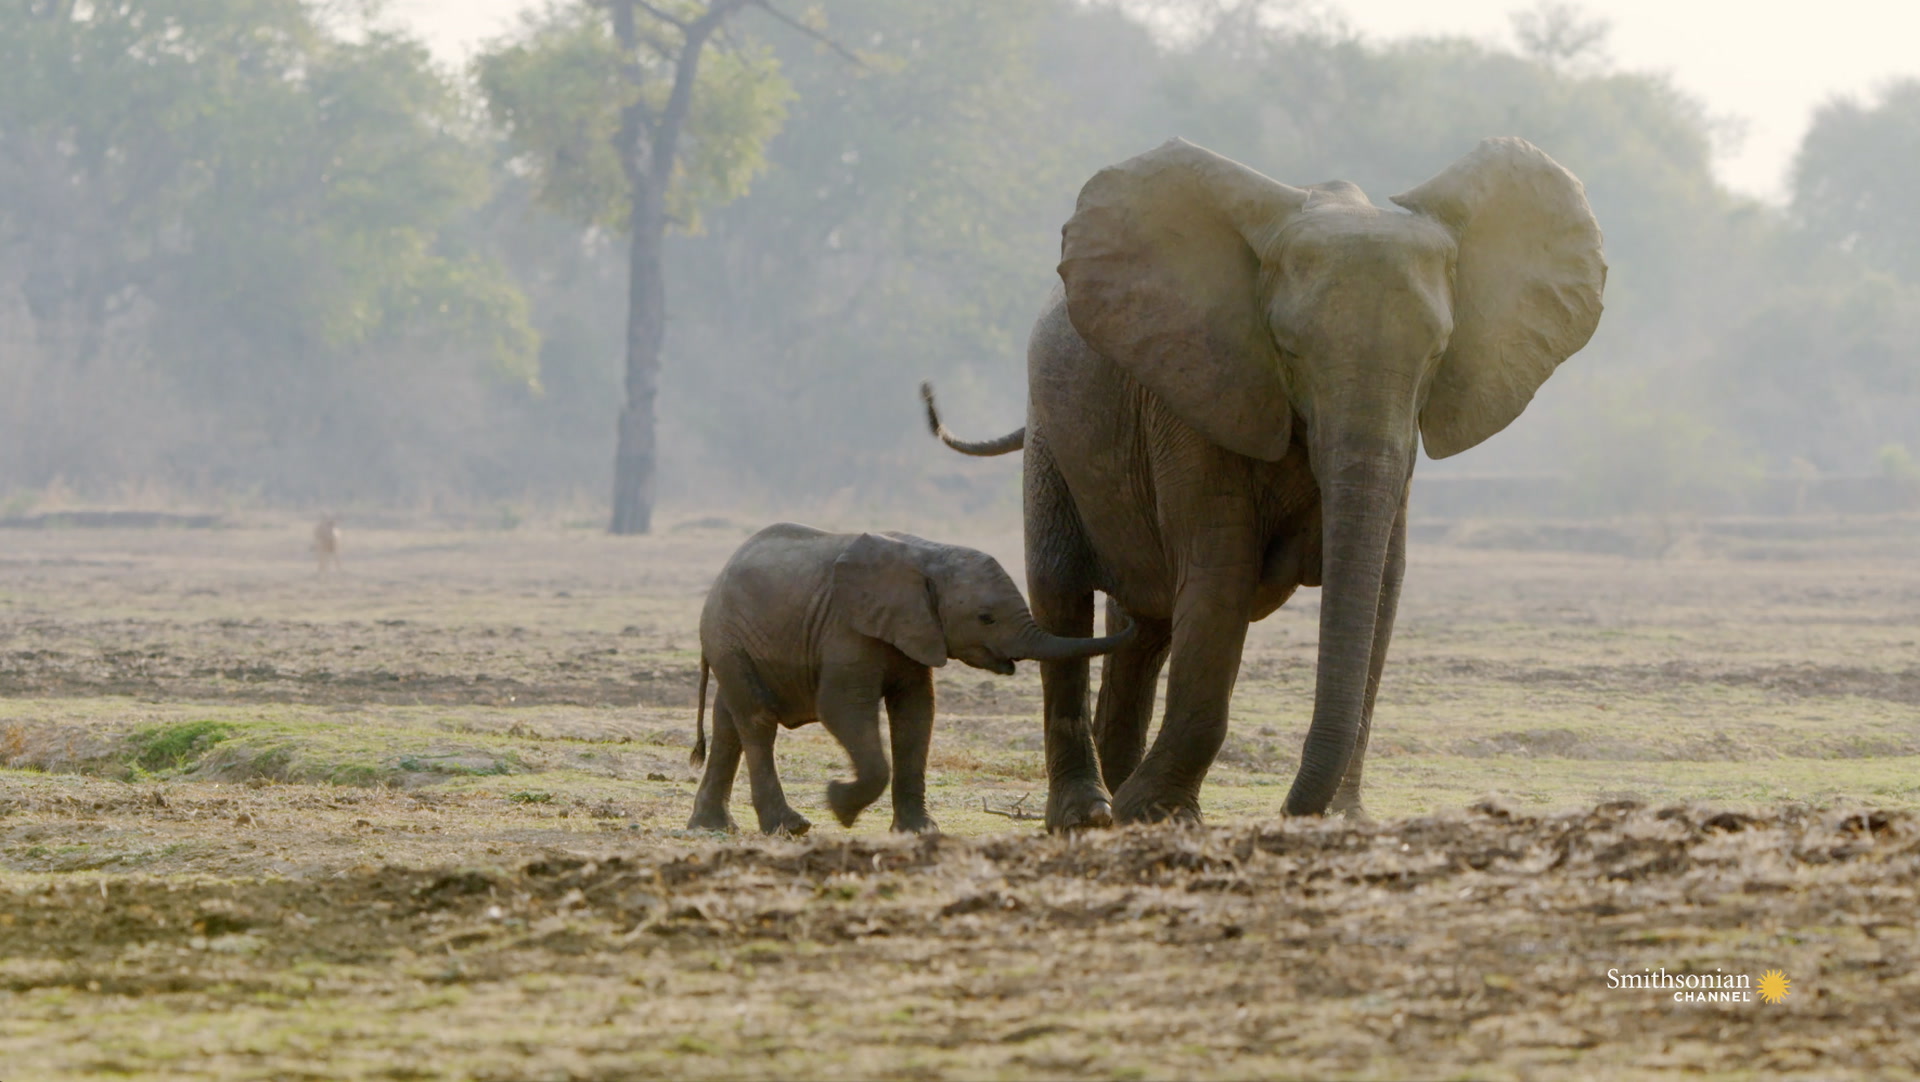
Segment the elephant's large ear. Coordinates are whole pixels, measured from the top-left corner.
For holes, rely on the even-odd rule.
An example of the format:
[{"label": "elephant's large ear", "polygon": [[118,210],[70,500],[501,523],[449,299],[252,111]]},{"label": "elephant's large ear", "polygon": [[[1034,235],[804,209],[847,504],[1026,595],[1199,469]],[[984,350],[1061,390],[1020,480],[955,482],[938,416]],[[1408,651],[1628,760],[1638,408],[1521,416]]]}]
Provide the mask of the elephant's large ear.
[{"label": "elephant's large ear", "polygon": [[1260,261],[1257,252],[1309,195],[1177,138],[1156,149],[1099,172],[1082,188],[1074,215],[1064,226],[1060,275],[1064,282],[1069,320],[1081,336],[1099,352],[1122,366],[1190,426],[1227,449],[1262,460],[1281,459],[1289,446],[1291,415],[1259,287]]},{"label": "elephant's large ear", "polygon": [[1579,180],[1539,149],[1521,138],[1490,138],[1431,180],[1393,199],[1395,203],[1443,223],[1457,240],[1453,334],[1419,420],[1428,455],[1442,459],[1474,446],[1513,422],[1557,365],[1586,344],[1600,319],[1606,271],[1601,233]]},{"label": "elephant's large ear", "polygon": [[866,532],[835,560],[832,575],[833,597],[858,633],[890,643],[919,664],[939,668],[947,662],[947,646],[930,580],[924,575],[907,542]]}]

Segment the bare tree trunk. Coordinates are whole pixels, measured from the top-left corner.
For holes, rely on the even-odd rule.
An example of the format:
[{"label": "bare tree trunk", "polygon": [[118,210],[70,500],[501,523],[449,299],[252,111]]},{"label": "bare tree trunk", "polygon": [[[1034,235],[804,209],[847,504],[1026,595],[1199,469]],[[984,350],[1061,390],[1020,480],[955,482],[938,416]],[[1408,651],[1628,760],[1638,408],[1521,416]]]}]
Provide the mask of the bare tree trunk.
[{"label": "bare tree trunk", "polygon": [[[666,189],[674,172],[678,141],[689,111],[701,53],[719,24],[754,0],[711,0],[704,12],[689,22],[674,21],[682,36],[669,98],[656,116],[641,100],[623,110],[618,148],[631,195],[628,323],[626,338],[626,402],[619,419],[610,532],[623,536],[650,532],[657,469],[656,404],[666,323],[666,307],[663,253],[666,226]],[[631,59],[640,46],[635,21],[636,0],[614,0],[611,9],[616,39],[628,61],[629,78],[641,79],[643,70]]]},{"label": "bare tree trunk", "polygon": [[630,253],[629,306],[626,339],[626,403],[620,415],[614,474],[613,513],[610,531],[617,535],[636,535],[649,533],[655,497],[656,457],[656,403],[666,315],[662,255],[664,223],[640,221],[643,197],[637,193]]}]

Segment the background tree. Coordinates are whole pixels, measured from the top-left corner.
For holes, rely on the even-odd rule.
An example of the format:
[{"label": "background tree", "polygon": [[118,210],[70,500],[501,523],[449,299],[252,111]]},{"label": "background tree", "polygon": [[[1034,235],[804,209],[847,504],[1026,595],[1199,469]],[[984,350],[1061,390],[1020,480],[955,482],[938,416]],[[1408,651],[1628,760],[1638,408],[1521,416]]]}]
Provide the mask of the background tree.
[{"label": "background tree", "polygon": [[1579,6],[1559,0],[1540,0],[1534,7],[1516,12],[1511,17],[1512,28],[1522,56],[1554,66],[1582,63],[1604,64],[1606,42],[1611,32],[1610,20],[1586,15]]},{"label": "background tree", "polygon": [[[1719,127],[1664,77],[1613,67],[1601,29],[1563,4],[1535,7],[1510,46],[1440,37],[1379,43],[1286,0],[835,0],[831,38],[859,51],[860,64],[748,3],[708,35],[690,84],[677,84],[688,27],[717,3],[634,0],[630,48],[606,0],[551,4],[481,58],[472,87],[437,70],[417,41],[314,0],[122,0],[0,6],[0,444],[0,505],[64,487],[101,500],[230,501],[439,511],[504,523],[535,507],[578,523],[606,515],[614,462],[580,434],[619,428],[624,409],[654,387],[621,363],[656,342],[659,498],[668,503],[832,519],[864,507],[1015,508],[1019,464],[944,454],[919,428],[914,386],[935,377],[955,422],[977,432],[1015,427],[1024,409],[1024,337],[1055,277],[1060,225],[1091,172],[1180,134],[1294,183],[1346,176],[1383,202],[1492,133],[1533,139],[1582,178],[1608,235],[1608,313],[1593,341],[1502,437],[1422,473],[1551,473],[1573,478],[1595,512],[1686,500],[1757,462],[1766,470],[1881,475],[1883,448],[1920,449],[1920,266],[1900,184],[1920,127],[1910,87],[1825,110],[1807,139],[1789,209],[1733,197],[1713,179]],[[632,165],[646,174],[674,287],[672,318],[634,335],[635,254]],[[663,117],[676,85],[690,87],[672,168],[620,136]]]},{"label": "background tree", "polygon": [[680,4],[671,12],[639,0],[607,0],[603,4],[551,6],[530,20],[521,38],[478,60],[477,72],[494,117],[543,174],[542,191],[551,204],[589,222],[621,228],[629,236],[629,287],[625,358],[625,405],[619,417],[613,481],[612,533],[637,534],[650,530],[656,474],[655,408],[667,318],[663,248],[669,225],[695,229],[700,211],[739,196],[765,164],[762,148],[783,120],[790,88],[762,47],[724,48],[703,63],[709,44],[732,17],[751,5],[772,11],[763,0],[710,0],[703,4]]},{"label": "background tree", "polygon": [[479,401],[533,385],[536,342],[520,290],[462,231],[490,191],[489,162],[456,86],[437,73],[420,44],[369,24],[337,26],[300,0],[145,0],[139,3],[9,5],[0,10],[0,341],[0,383],[0,458],[15,484],[127,484],[146,479],[280,499],[411,499],[472,484],[474,479],[435,450],[473,411],[454,409],[464,393]]},{"label": "background tree", "polygon": [[1004,478],[976,491],[974,478],[1002,478],[1011,461],[985,467],[926,455],[914,388],[932,375],[954,409],[983,425],[1015,425],[1024,411],[1024,336],[1055,275],[1060,224],[1078,186],[1074,163],[1093,160],[1092,135],[1040,72],[1041,58],[1062,44],[1055,15],[1026,0],[844,0],[834,5],[833,34],[866,60],[858,69],[790,34],[775,39],[780,65],[797,89],[786,125],[767,149],[772,166],[749,196],[712,214],[702,235],[673,237],[670,255],[686,286],[669,339],[679,364],[662,387],[675,498],[727,490],[744,502],[779,502],[799,492],[830,506],[985,499],[1018,489]]},{"label": "background tree", "polygon": [[1793,164],[1791,212],[1816,242],[1854,253],[1873,266],[1920,283],[1920,206],[1913,197],[1914,178],[1920,175],[1920,80],[1908,79],[1886,86],[1875,100],[1866,103],[1844,98],[1832,100],[1818,110]]}]

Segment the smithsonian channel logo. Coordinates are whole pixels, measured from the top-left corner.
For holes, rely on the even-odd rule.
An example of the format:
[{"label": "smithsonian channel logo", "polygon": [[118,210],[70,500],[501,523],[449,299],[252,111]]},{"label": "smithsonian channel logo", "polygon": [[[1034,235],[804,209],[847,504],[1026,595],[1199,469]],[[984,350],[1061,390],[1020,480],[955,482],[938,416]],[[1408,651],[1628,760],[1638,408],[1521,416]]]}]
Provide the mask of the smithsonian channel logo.
[{"label": "smithsonian channel logo", "polygon": [[1769,1004],[1780,1004],[1792,993],[1792,982],[1781,970],[1769,969],[1756,979],[1748,974],[1734,974],[1716,970],[1712,973],[1671,973],[1662,968],[1631,973],[1610,969],[1606,973],[1607,987],[1615,989],[1671,991],[1674,1002],[1689,1003],[1751,1003],[1756,997]]}]

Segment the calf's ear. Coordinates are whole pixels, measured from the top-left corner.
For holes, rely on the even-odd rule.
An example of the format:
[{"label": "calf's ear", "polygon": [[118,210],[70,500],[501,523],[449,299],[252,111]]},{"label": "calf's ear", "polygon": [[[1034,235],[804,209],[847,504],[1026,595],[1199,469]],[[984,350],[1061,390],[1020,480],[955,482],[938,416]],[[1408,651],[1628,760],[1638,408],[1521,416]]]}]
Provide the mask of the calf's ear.
[{"label": "calf's ear", "polygon": [[866,532],[835,560],[832,576],[833,596],[856,632],[889,643],[919,664],[937,668],[943,666],[949,657],[932,581],[924,573],[911,546],[899,540]]}]

